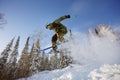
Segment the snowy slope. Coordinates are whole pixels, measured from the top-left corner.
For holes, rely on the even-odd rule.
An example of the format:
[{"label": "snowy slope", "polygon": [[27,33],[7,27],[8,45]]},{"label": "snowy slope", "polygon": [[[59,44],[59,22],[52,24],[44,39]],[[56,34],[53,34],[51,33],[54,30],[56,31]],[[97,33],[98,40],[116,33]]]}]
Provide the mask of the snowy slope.
[{"label": "snowy slope", "polygon": [[120,80],[120,65],[115,65],[117,64],[113,65],[105,65],[101,66],[99,69],[94,69],[94,70],[90,72],[89,77],[91,77],[91,80]]},{"label": "snowy slope", "polygon": [[30,80],[120,80],[120,65],[104,65],[99,68],[100,69],[94,69],[96,68],[92,66],[94,65],[72,65],[72,67],[70,66],[66,68],[59,70],[47,71],[41,72],[35,75],[34,75],[31,77],[24,79],[19,79],[22,80],[27,80],[25,79]]},{"label": "snowy slope", "polygon": [[67,66],[69,67],[59,70],[47,71],[41,72],[37,74],[32,76],[32,77],[26,79],[29,80],[81,80],[86,79],[84,80],[88,79],[88,76],[86,75],[90,74],[88,73],[94,69],[93,67],[89,67],[88,65],[74,65],[70,66]]},{"label": "snowy slope", "polygon": [[[62,45],[62,47],[66,48],[70,51],[73,58],[76,62],[76,64],[72,64],[72,65],[60,70],[47,71],[41,72],[32,76],[26,79],[29,80],[120,80],[120,45],[120,39],[115,40],[114,37],[112,38],[111,34],[107,34],[110,32],[104,30],[105,33],[104,34],[106,33],[106,36],[104,37],[99,37],[93,34],[91,34],[87,35],[82,33],[76,32],[74,32],[73,36],[74,36],[73,40],[69,41],[69,42]],[[25,79],[20,79],[23,80],[27,80]],[[115,37],[119,37],[117,36],[115,35]],[[107,27],[106,29],[108,30]]]}]

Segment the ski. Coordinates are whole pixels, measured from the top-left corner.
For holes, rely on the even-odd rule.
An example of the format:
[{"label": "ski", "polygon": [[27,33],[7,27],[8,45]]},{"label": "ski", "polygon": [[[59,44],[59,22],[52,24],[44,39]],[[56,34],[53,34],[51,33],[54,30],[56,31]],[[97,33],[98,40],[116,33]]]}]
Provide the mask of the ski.
[{"label": "ski", "polygon": [[44,49],[40,50],[41,51],[39,52],[44,51],[55,47],[53,46],[49,46],[51,47],[48,47]]},{"label": "ski", "polygon": [[[43,52],[50,49],[56,47],[54,46],[50,46],[44,49],[42,49],[38,52]],[[57,43],[57,46],[62,44],[66,42],[68,42],[68,40],[65,41],[61,43]]]}]

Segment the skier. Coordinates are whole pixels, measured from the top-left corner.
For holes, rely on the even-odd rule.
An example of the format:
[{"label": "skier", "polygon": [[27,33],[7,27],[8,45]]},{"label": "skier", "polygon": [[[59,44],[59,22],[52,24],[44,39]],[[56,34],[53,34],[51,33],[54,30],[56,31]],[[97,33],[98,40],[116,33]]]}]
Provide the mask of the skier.
[{"label": "skier", "polygon": [[64,42],[64,37],[63,37],[67,32],[67,28],[62,24],[60,22],[65,19],[70,18],[70,15],[65,15],[57,19],[53,22],[46,25],[46,29],[52,30],[56,32],[55,33],[52,38],[52,42],[53,50],[56,51],[57,47],[57,43],[56,45],[57,41],[58,38],[60,42]]}]

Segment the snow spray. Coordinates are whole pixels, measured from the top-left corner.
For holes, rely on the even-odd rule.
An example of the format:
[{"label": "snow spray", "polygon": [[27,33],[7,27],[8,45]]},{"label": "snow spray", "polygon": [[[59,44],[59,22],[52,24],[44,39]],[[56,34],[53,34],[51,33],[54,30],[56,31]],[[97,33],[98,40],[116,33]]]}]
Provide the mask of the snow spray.
[{"label": "snow spray", "polygon": [[64,44],[63,46],[68,49],[71,53],[71,55],[75,61],[81,64],[85,64],[94,63],[99,65],[106,64],[118,64],[116,63],[120,64],[120,60],[119,62],[120,56],[120,49],[119,40],[114,40],[113,42],[113,39],[112,39],[110,34],[106,34],[109,36],[103,37],[99,37],[96,35],[93,34],[89,35],[91,34],[86,34],[75,31],[73,33],[73,39],[69,41],[70,42]]}]

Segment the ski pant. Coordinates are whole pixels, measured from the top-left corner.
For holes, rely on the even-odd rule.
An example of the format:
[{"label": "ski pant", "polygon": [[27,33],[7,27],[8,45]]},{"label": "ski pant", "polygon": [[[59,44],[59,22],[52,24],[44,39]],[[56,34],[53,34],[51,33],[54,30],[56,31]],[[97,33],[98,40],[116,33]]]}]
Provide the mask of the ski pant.
[{"label": "ski pant", "polygon": [[64,32],[57,32],[57,33],[53,35],[52,40],[52,46],[55,46],[57,43],[58,38],[60,42],[63,42],[64,41],[64,37],[63,36],[68,32],[62,33]]}]

